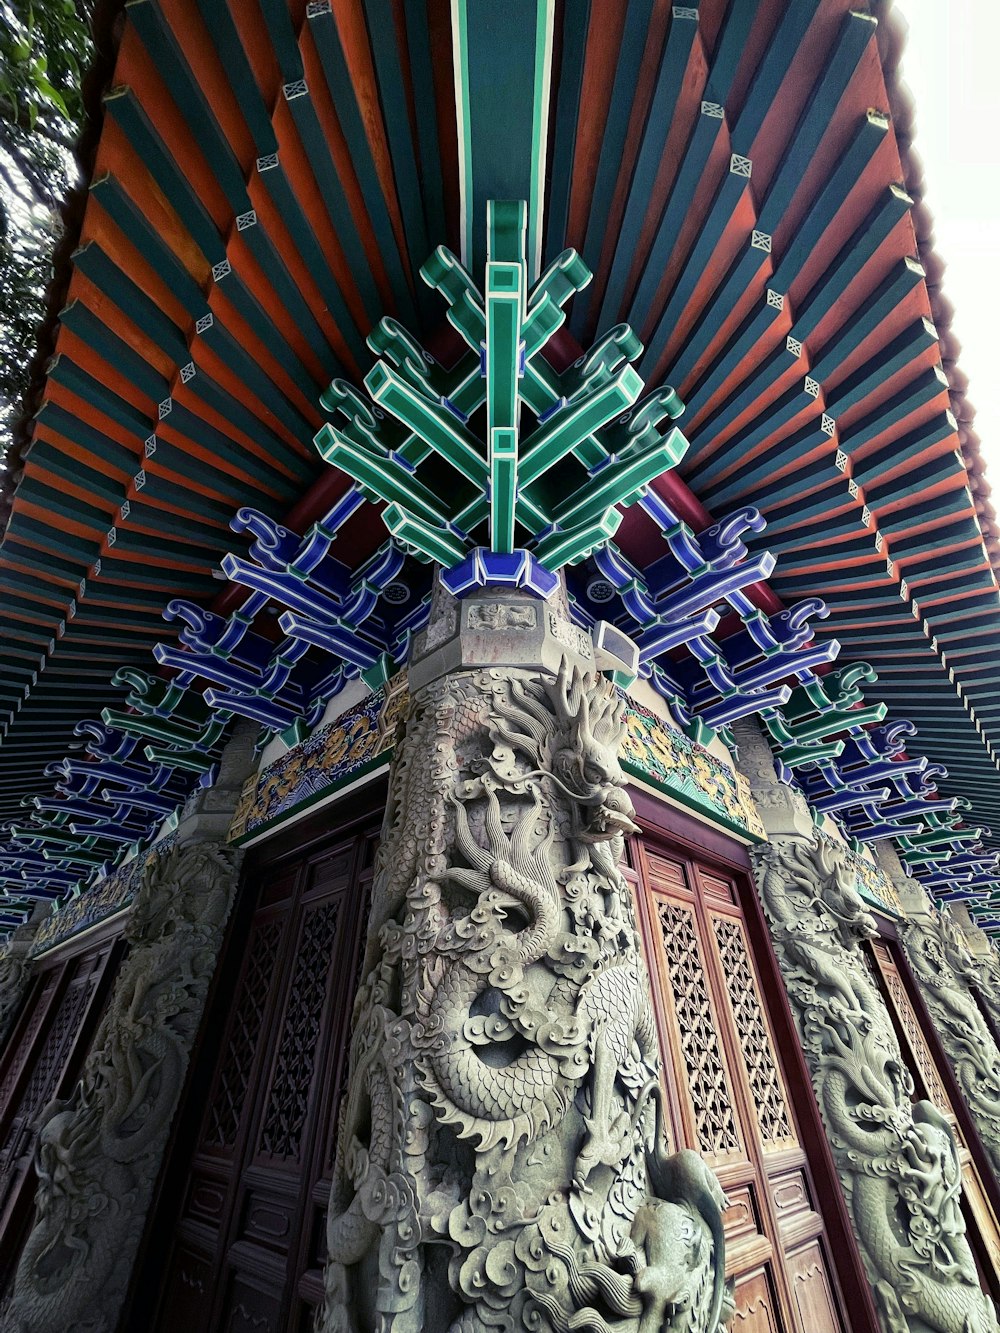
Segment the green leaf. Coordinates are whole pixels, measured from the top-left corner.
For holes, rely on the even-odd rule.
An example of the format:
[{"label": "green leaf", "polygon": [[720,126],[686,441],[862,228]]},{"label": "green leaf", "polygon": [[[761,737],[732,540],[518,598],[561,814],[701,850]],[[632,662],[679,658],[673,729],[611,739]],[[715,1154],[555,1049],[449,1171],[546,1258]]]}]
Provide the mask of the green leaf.
[{"label": "green leaf", "polygon": [[33,75],[33,81],[38,92],[60,111],[63,116],[69,119],[69,112],[64,100],[61,95],[41,73],[36,70]]}]

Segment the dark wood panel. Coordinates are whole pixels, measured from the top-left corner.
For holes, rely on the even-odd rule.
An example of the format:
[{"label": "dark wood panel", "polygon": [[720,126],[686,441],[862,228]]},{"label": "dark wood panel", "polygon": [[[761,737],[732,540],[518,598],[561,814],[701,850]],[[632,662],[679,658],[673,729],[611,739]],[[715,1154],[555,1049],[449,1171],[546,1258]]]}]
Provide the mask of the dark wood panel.
[{"label": "dark wood panel", "polygon": [[58,957],[36,964],[37,972],[9,1046],[0,1089],[0,1292],[4,1291],[14,1274],[32,1213],[37,1182],[34,1162],[39,1116],[53,1100],[69,1096],[87,1054],[124,952],[123,943],[104,931],[98,938],[59,950]]},{"label": "dark wood panel", "polygon": [[751,890],[739,868],[738,854],[709,859],[657,832],[648,834],[632,852],[640,921],[648,954],[668,1082],[676,1084],[678,1143],[701,1150],[720,1177],[731,1203],[726,1215],[727,1269],[737,1284],[734,1328],[773,1329],[777,1333],[846,1333],[839,1277],[832,1267],[824,1220],[818,1208],[792,1093],[805,1103],[812,1091],[788,1078],[760,970],[769,960],[756,957],[743,907]]},{"label": "dark wood panel", "polygon": [[[239,950],[239,958],[222,961],[234,981],[212,995],[207,1023],[223,1035],[202,1052],[200,1085],[207,1089],[193,1143],[185,1151],[178,1136],[169,1170],[184,1172],[185,1182],[167,1238],[167,1261],[158,1269],[158,1312],[148,1327],[192,1333],[293,1328],[311,1323],[311,1310],[321,1297],[320,1269],[334,1136],[350,1011],[357,982],[361,937],[367,916],[375,837],[369,820],[368,827],[313,841],[297,856],[286,848],[250,867],[237,909],[244,922],[235,924],[226,951]],[[195,1281],[204,1289],[200,1302],[190,1300]]]}]

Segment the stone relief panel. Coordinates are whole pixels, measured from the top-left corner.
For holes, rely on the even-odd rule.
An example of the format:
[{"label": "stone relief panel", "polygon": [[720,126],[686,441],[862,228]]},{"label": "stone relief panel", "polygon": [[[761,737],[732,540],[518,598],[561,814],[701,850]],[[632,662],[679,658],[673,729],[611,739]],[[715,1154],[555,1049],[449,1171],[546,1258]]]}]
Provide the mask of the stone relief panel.
[{"label": "stone relief panel", "polygon": [[239,854],[211,842],[177,847],[147,866],[124,934],[129,950],[77,1086],[69,1100],[52,1102],[41,1114],[38,1146],[36,1212],[15,1279],[12,1300],[1,1325],[5,1333],[110,1333],[117,1325],[155,1181],[235,889]]},{"label": "stone relief panel", "polygon": [[913,1082],[900,1052],[891,1021],[859,946],[877,930],[856,890],[854,871],[837,848],[817,839],[785,836],[752,850],[755,874],[854,1228],[886,1333],[994,1333],[1000,1326],[993,1306],[981,1289],[960,1206],[962,1178],[956,1147],[948,1121],[930,1101],[912,1102]]},{"label": "stone relief panel", "polygon": [[937,1032],[995,1172],[1000,1179],[1000,1053],[968,984],[977,982],[975,964],[951,919],[934,909],[926,914],[917,914],[899,924],[903,945]]},{"label": "stone relief panel", "polygon": [[606,683],[564,665],[557,677],[493,668],[453,675],[417,692],[396,757],[376,874],[363,981],[354,1012],[349,1088],[342,1114],[329,1218],[325,1300],[317,1330],[467,1333],[490,1328],[636,1333],[652,1330],[715,1333],[733,1309],[724,1276],[721,1189],[702,1159],[692,1152],[665,1154],[656,1035],[628,886],[618,867],[632,814],[617,756],[623,732],[622,703]]}]

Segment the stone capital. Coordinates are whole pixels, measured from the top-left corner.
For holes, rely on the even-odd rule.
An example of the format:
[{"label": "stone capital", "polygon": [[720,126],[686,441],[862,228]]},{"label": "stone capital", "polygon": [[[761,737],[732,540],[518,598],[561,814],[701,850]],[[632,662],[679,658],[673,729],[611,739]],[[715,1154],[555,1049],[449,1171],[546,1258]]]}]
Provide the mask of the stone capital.
[{"label": "stone capital", "polygon": [[875,857],[881,869],[895,890],[897,897],[905,915],[909,918],[920,918],[930,916],[934,910],[934,905],[926,889],[914,878],[907,874],[895,846],[890,839],[884,839],[875,844]]},{"label": "stone capital", "polygon": [[732,729],[737,742],[737,757],[739,770],[748,780],[752,796],[762,824],[769,838],[789,836],[811,838],[815,830],[807,802],[800,792],[779,780],[772,750],[759,723],[754,718],[742,718],[733,723]]}]

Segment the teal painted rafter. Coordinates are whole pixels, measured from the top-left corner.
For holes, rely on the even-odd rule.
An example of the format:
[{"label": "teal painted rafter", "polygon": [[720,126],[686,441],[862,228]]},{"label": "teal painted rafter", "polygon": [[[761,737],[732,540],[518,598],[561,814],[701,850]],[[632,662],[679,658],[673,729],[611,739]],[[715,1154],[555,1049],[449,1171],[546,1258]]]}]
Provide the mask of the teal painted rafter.
[{"label": "teal painted rafter", "polygon": [[485,257],[476,230],[489,196],[504,193],[511,198],[523,197],[527,202],[527,258],[529,277],[537,276],[541,262],[555,0],[523,0],[517,5],[500,5],[493,0],[452,0],[452,37],[458,138],[462,261],[476,271]]}]

